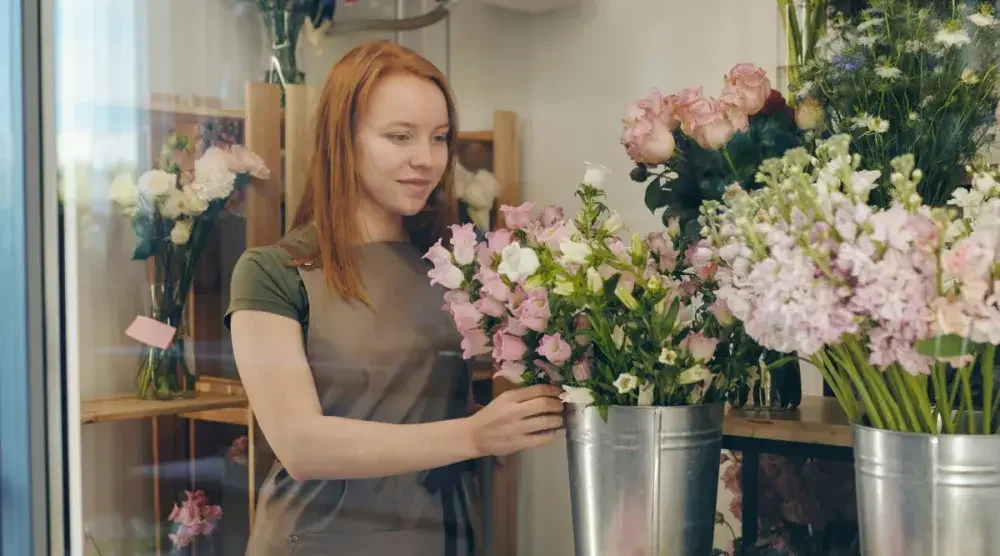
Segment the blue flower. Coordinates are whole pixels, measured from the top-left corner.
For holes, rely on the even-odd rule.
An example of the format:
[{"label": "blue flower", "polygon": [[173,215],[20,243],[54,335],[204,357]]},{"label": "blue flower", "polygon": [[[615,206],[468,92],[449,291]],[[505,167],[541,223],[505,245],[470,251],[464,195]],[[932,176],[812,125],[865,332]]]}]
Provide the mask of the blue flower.
[{"label": "blue flower", "polygon": [[840,72],[852,72],[856,71],[864,64],[865,60],[863,56],[855,54],[853,55],[847,55],[839,53],[832,56],[832,63]]}]

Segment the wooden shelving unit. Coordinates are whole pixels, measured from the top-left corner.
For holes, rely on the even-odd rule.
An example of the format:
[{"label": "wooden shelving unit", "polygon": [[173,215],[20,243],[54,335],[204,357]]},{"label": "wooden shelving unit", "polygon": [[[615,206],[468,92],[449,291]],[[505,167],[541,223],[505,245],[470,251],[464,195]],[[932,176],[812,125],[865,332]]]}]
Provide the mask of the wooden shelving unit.
[{"label": "wooden shelving unit", "polygon": [[792,411],[777,411],[727,408],[723,431],[725,435],[744,438],[840,447],[853,447],[853,439],[851,426],[846,415],[835,398],[816,396],[805,396],[797,409]]},{"label": "wooden shelving unit", "polygon": [[132,395],[86,400],[81,405],[81,425],[148,418],[169,415],[178,415],[184,413],[247,407],[247,398],[243,395],[212,393],[199,393],[195,398],[166,401],[151,401],[138,399]]}]

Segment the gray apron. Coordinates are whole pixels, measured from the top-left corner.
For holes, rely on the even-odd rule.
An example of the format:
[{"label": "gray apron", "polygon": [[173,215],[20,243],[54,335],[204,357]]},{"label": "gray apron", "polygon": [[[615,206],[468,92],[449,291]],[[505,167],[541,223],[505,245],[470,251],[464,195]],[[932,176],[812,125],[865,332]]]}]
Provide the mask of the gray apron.
[{"label": "gray apron", "polygon": [[[324,415],[399,424],[424,423],[467,416],[471,375],[461,356],[460,338],[447,312],[443,311],[443,290],[428,283],[426,264],[417,248],[405,242],[381,242],[360,246],[362,280],[372,308],[327,293],[318,261],[286,245],[281,246],[290,253],[305,286],[309,304],[306,350]],[[263,484],[247,552],[248,556],[302,555],[359,556],[472,556],[475,544],[475,511],[470,497],[471,461],[427,471],[374,479],[293,481],[278,460]],[[356,450],[360,447],[345,445],[337,449]]]}]

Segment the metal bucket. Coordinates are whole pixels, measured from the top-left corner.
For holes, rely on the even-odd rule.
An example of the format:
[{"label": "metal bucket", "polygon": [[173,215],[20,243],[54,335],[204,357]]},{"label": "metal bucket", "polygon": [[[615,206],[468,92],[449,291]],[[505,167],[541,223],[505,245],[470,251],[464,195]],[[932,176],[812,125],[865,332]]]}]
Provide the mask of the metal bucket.
[{"label": "metal bucket", "polygon": [[888,431],[855,424],[853,429],[858,517],[862,554],[869,556],[973,556],[998,554],[1000,544],[1000,435],[937,435]]},{"label": "metal bucket", "polygon": [[708,556],[712,553],[718,488],[724,403],[674,407],[610,407],[606,424],[600,417],[596,408],[566,404],[566,433],[575,548],[576,556]]}]

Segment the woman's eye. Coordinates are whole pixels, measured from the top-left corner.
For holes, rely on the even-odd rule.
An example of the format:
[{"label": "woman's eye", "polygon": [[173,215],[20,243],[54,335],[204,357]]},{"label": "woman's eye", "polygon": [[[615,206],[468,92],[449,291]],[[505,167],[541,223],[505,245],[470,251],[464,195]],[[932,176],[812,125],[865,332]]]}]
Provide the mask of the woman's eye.
[{"label": "woman's eye", "polygon": [[390,139],[394,140],[395,141],[405,141],[409,139],[409,136],[406,134],[389,134]]},{"label": "woman's eye", "polygon": [[434,141],[437,142],[442,143],[446,143],[447,141],[447,135],[440,135],[434,137]]}]

